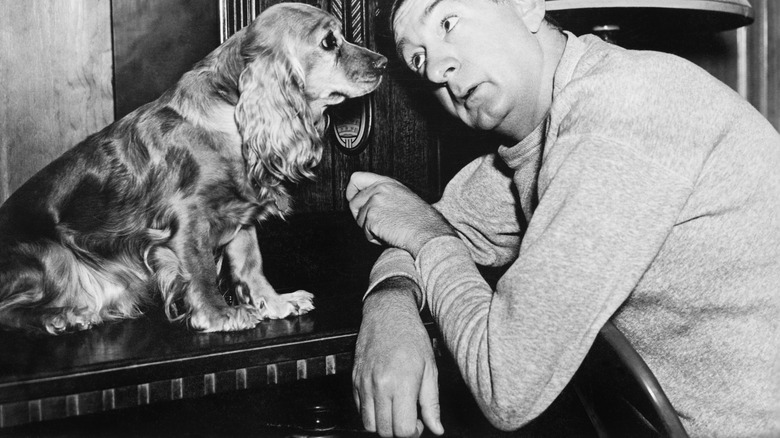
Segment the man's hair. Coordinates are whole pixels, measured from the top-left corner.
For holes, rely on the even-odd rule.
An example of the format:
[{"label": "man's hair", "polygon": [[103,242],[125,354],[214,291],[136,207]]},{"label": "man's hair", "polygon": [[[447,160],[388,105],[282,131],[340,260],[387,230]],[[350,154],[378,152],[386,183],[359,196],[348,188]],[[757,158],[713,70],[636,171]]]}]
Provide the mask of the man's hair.
[{"label": "man's hair", "polygon": [[400,7],[406,0],[394,0],[391,6],[390,11],[388,17],[388,28],[392,33],[393,27],[393,22],[395,18],[395,16],[397,12]]},{"label": "man's hair", "polygon": [[[407,0],[394,0],[390,9],[389,18],[389,27],[392,31],[393,26],[393,22],[397,11],[400,7]],[[491,0],[497,3],[501,2],[506,0]]]},{"label": "man's hair", "polygon": [[[390,8],[388,16],[388,28],[392,34],[393,28],[393,23],[396,14],[398,10],[406,0],[394,0]],[[545,13],[545,19],[551,27],[561,30],[561,29],[557,22],[551,17],[549,13]],[[506,0],[491,0],[497,2],[501,2]]]}]

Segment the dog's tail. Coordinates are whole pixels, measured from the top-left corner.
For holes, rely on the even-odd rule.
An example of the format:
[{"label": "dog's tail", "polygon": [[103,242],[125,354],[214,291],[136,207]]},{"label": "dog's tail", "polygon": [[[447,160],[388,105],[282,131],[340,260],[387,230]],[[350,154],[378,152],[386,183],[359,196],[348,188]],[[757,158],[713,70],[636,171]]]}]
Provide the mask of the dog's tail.
[{"label": "dog's tail", "polygon": [[11,242],[0,242],[0,326],[29,331],[45,331],[53,334],[89,328],[106,320],[139,316],[144,297],[140,291],[129,291],[128,286],[144,283],[141,278],[133,279],[130,272],[114,263],[104,263],[100,270],[79,259],[69,248],[50,242],[25,243]]},{"label": "dog's tail", "polygon": [[22,252],[13,250],[14,246],[4,242],[0,242],[1,247],[0,252],[0,325],[10,328],[16,328],[28,330],[41,329],[41,321],[36,310],[44,307],[52,301],[51,294],[47,292],[44,269],[40,260]]}]

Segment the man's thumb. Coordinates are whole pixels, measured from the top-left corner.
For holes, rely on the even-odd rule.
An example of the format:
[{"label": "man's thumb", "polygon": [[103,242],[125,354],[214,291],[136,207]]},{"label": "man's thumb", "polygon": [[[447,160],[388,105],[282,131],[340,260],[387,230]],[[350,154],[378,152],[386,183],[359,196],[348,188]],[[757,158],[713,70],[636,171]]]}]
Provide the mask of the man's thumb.
[{"label": "man's thumb", "polygon": [[421,414],[423,422],[431,432],[437,435],[441,435],[445,432],[440,419],[440,409],[437,372],[435,368],[428,366],[424,372],[420,390],[419,401],[421,409]]}]

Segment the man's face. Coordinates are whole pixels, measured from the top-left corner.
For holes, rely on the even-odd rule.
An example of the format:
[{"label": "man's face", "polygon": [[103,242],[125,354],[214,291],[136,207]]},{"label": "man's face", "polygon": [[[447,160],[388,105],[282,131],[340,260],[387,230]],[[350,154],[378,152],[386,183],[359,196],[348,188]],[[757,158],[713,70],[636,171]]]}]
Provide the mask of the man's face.
[{"label": "man's face", "polygon": [[523,0],[406,0],[396,12],[393,24],[396,44],[400,55],[407,66],[422,77],[439,86],[435,91],[435,95],[448,111],[471,127],[486,130],[495,130],[503,134],[521,138],[531,132],[538,122],[536,118],[544,101],[541,96],[542,51],[533,33],[529,31],[525,21],[527,2]]}]

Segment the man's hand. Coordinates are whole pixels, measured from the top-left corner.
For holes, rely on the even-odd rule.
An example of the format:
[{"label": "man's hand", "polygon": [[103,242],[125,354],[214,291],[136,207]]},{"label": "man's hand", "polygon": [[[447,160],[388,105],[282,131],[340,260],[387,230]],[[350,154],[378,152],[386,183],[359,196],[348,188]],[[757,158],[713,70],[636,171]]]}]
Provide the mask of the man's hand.
[{"label": "man's hand", "polygon": [[[367,430],[378,433],[381,437],[419,437],[425,424],[434,434],[440,435],[444,432],[440,420],[437,371],[430,339],[423,325],[416,307],[413,289],[418,286],[408,279],[398,277],[389,279],[382,283],[365,300],[362,321],[356,347],[355,364],[353,370],[353,389],[356,402]],[[417,410],[418,402],[422,419],[418,419]]]},{"label": "man's hand", "polygon": [[357,223],[363,230],[368,240],[374,243],[382,242],[407,251],[415,258],[424,244],[433,238],[444,235],[457,235],[439,212],[402,184],[391,178],[367,172],[354,172],[351,177],[346,192],[346,197],[349,202],[351,212]]}]

